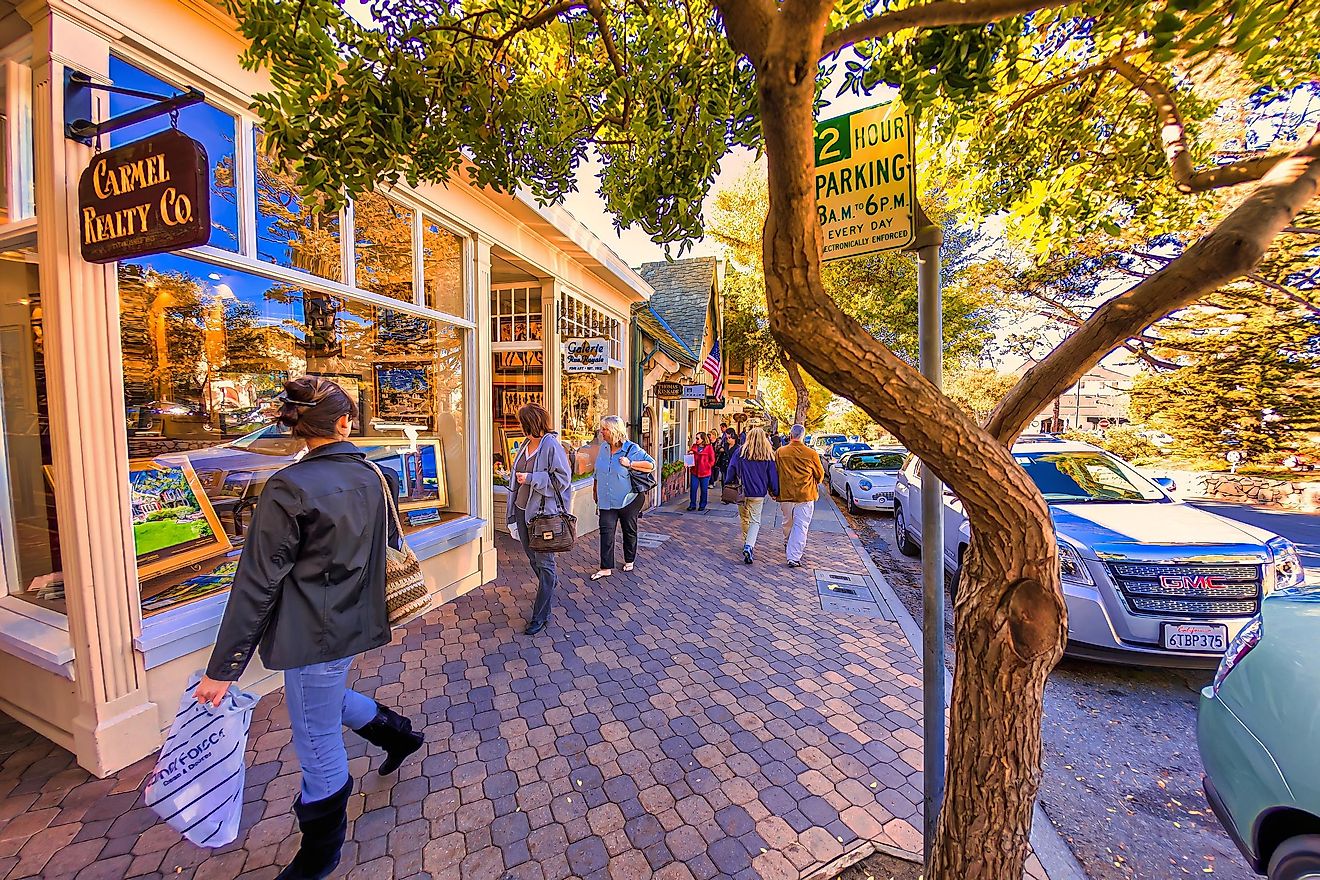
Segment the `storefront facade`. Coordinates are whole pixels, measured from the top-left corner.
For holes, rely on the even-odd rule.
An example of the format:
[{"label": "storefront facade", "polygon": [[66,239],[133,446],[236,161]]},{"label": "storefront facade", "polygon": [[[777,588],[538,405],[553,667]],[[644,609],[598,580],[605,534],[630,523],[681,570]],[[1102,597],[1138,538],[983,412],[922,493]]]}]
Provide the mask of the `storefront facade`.
[{"label": "storefront facade", "polygon": [[[399,475],[405,529],[438,602],[446,601],[496,577],[495,527],[503,521],[497,462],[520,442],[510,414],[529,399],[544,403],[575,446],[588,442],[593,418],[627,408],[630,306],[648,296],[649,286],[567,214],[465,185],[381,188],[338,211],[299,196],[293,175],[262,149],[259,126],[246,108],[267,83],[237,63],[243,46],[228,15],[203,0],[11,4],[0,0],[0,58],[6,111],[4,213],[0,226],[0,407],[3,418],[0,543],[5,588],[0,596],[0,709],[71,750],[94,774],[110,773],[157,749],[187,677],[206,662],[251,514],[271,473],[299,458],[300,448],[271,424],[272,404],[286,379],[309,374],[331,377],[355,398],[362,414],[353,439],[374,461]],[[86,263],[79,254],[79,178],[97,154],[171,126],[165,117],[108,133],[90,147],[65,136],[66,73],[166,95],[195,86],[207,99],[178,113],[177,128],[205,147],[211,211],[210,239],[195,248],[102,264]],[[590,373],[564,374],[564,348],[581,339],[605,340]],[[90,104],[92,122],[117,116],[144,101],[96,92]],[[263,693],[279,684],[275,676],[255,663],[241,684]],[[590,499],[589,467],[579,466],[579,493]]]}]

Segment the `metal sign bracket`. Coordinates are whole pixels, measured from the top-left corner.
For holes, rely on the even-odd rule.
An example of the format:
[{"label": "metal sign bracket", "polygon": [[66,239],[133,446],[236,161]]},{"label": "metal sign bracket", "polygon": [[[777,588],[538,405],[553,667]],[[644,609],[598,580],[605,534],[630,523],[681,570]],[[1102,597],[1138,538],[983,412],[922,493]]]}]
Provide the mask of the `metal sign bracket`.
[{"label": "metal sign bracket", "polygon": [[[101,135],[166,114],[176,115],[180,109],[205,101],[205,94],[194,87],[174,96],[162,95],[98,82],[82,71],[65,69],[64,111],[66,137],[89,146]],[[92,94],[94,90],[143,99],[153,103],[100,122],[92,122]]]}]

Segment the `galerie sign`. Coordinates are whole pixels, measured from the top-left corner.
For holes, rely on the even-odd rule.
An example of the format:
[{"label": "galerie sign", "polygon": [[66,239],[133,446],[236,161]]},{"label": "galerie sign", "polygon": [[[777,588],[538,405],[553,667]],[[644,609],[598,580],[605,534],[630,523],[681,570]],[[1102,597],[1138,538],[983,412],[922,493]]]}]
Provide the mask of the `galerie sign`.
[{"label": "galerie sign", "polygon": [[88,262],[103,263],[206,244],[210,234],[208,158],[202,145],[177,130],[170,129],[96,155],[80,177],[78,190],[81,255]]},{"label": "galerie sign", "polygon": [[591,338],[587,339],[570,339],[566,341],[564,349],[564,372],[569,373],[603,373],[608,371],[608,340],[601,338]]},{"label": "galerie sign", "polygon": [[906,247],[914,238],[915,178],[913,166],[913,135],[911,119],[897,103],[890,103],[818,122],[815,130],[816,205],[823,243],[822,257],[826,262]]}]

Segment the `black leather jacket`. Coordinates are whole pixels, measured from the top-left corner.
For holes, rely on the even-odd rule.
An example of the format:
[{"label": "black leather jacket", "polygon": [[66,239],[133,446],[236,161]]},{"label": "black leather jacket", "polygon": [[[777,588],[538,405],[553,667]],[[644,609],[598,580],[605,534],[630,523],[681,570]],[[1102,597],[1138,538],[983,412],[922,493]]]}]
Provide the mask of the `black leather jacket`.
[{"label": "black leather jacket", "polygon": [[[377,471],[367,464],[363,452],[351,442],[336,442],[320,447],[272,476],[262,490],[249,530],[206,674],[217,681],[237,681],[260,642],[260,658],[269,669],[282,670],[348,657],[388,643],[391,637],[385,603],[386,541],[400,547]],[[397,475],[387,468],[384,472],[397,496]]]}]

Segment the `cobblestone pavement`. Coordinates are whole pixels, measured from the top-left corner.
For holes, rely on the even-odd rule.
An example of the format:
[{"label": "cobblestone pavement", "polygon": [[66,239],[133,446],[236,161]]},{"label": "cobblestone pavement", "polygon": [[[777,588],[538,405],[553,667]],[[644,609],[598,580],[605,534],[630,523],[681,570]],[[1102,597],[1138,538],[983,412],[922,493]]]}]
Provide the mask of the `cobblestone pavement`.
[{"label": "cobblestone pavement", "polygon": [[[501,538],[499,579],[437,609],[355,663],[356,687],[424,722],[428,746],[389,780],[366,772],[379,758],[348,733],[360,793],[351,802],[349,839],[337,877],[367,878],[799,878],[870,840],[912,852],[920,849],[919,661],[895,624],[877,617],[824,612],[819,602],[812,568],[865,572],[832,507],[822,502],[823,519],[801,570],[785,567],[779,528],[764,528],[756,565],[741,565],[734,509],[716,507],[702,515],[657,510],[641,520],[647,539],[636,571],[591,583],[598,540],[593,533],[560,559],[561,589],[551,626],[536,638],[520,635],[534,590],[521,549]],[[140,797],[150,758],[104,781],[91,778],[63,751],[6,719],[0,726],[0,878],[270,878],[298,845],[291,808],[299,777],[282,696],[278,691],[261,700],[252,725],[242,832],[236,844],[211,852],[193,847],[157,821]]]}]

